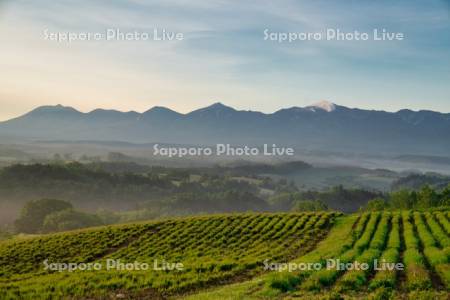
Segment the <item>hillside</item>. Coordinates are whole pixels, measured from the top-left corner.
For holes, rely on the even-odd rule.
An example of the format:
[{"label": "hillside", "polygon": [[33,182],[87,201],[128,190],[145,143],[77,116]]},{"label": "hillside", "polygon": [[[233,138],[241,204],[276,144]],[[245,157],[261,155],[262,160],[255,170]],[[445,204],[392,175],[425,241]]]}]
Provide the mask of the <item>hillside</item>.
[{"label": "hillside", "polygon": [[450,182],[450,176],[432,173],[425,174],[411,174],[407,176],[400,178],[396,180],[392,183],[392,190],[409,189],[417,190],[421,187],[426,184],[435,188],[440,189],[445,188]]},{"label": "hillside", "polygon": [[[0,299],[51,299],[60,297],[87,298],[116,298],[116,294],[125,297],[145,299],[157,299],[193,292],[206,287],[249,279],[264,272],[263,263],[265,259],[286,262],[311,250],[325,235],[339,213],[250,214],[216,215],[176,219],[92,229],[6,241],[0,243]],[[47,264],[56,263],[63,264],[74,263],[78,264],[95,263],[101,264],[100,269],[68,271],[45,270],[44,260]],[[132,270],[107,269],[107,263],[112,260],[119,262],[139,265]],[[171,269],[163,271],[155,269],[155,264],[160,268]],[[181,269],[175,268],[176,264],[182,264]],[[144,270],[144,264],[148,264],[148,269]]]},{"label": "hillside", "polygon": [[[368,213],[341,218],[333,228],[326,239],[319,243],[316,249],[301,257],[290,262],[292,273],[286,270],[276,271],[261,276],[252,280],[222,287],[183,298],[191,300],[228,299],[443,299],[447,299],[450,291],[450,227],[448,211],[436,212],[418,212],[404,211],[402,212]],[[318,263],[320,268],[305,268],[309,263]],[[360,264],[367,263],[368,269],[358,268],[356,261]],[[402,263],[403,270],[393,268],[396,263]],[[340,269],[336,266],[340,262],[349,265]],[[376,270],[374,260],[377,260]]]},{"label": "hillside", "polygon": [[[54,161],[47,164],[16,164],[0,169],[0,224],[13,222],[26,202],[45,198],[69,201],[74,207],[90,212],[105,210],[112,212],[123,212],[133,210],[145,210],[154,216],[181,215],[208,213],[220,213],[258,211],[290,211],[295,204],[292,197],[280,203],[274,198],[299,191],[296,186],[282,177],[303,170],[315,170],[301,161],[275,164],[257,164],[204,168],[172,168],[145,166],[123,163],[91,163],[83,164],[75,162],[66,163]],[[381,194],[361,189],[331,188],[320,191],[305,191],[296,198],[306,200],[320,200],[327,204],[329,208],[346,212],[354,212],[371,200]]]},{"label": "hillside", "polygon": [[381,154],[380,153],[401,155],[405,153],[442,156],[447,156],[450,145],[450,114],[431,111],[421,111],[401,110],[394,113],[383,111],[356,109],[325,102],[310,106],[286,108],[269,114],[253,111],[237,110],[219,103],[184,114],[179,113],[163,107],[156,107],[142,113],[97,109],[87,113],[83,113],[73,108],[59,105],[39,107],[28,113],[13,119],[0,123],[0,137],[20,139],[77,141],[75,140],[120,141],[139,143],[158,143],[210,145],[216,143],[240,145],[259,146],[265,143],[319,150],[329,149],[351,153]]},{"label": "hillside", "polygon": [[[343,216],[335,213],[269,214],[246,214],[218,215],[162,220],[153,222],[95,228],[70,232],[9,240],[0,243],[0,299],[57,299],[61,297],[75,299],[182,299],[322,299],[332,297],[350,299],[370,298],[379,299],[446,299],[450,290],[450,216],[448,210],[422,212],[412,211],[376,212]],[[393,269],[393,263],[402,265],[403,269]],[[331,262],[347,264],[339,268]],[[46,271],[44,261],[51,268]],[[359,267],[366,263],[368,268]]]}]

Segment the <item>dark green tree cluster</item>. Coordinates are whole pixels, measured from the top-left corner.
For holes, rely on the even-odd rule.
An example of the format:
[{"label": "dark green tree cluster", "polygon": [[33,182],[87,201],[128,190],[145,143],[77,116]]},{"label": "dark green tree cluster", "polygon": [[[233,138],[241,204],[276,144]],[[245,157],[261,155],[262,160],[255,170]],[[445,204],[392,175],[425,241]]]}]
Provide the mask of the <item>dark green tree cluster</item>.
[{"label": "dark green tree cluster", "polygon": [[20,232],[27,233],[37,233],[41,231],[45,220],[46,216],[56,212],[68,209],[73,209],[72,204],[68,202],[54,199],[42,199],[38,200],[34,200],[27,202],[21,210],[19,218],[15,221],[15,225],[16,229]]},{"label": "dark green tree cluster", "polygon": [[41,199],[27,202],[22,209],[19,217],[15,222],[15,227],[18,232],[31,234],[47,232],[61,231],[99,225],[103,224],[100,218],[97,216],[77,211],[74,210],[72,204],[65,201],[54,199]]},{"label": "dark green tree cluster", "polygon": [[365,207],[365,209],[370,211],[390,209],[419,209],[417,210],[439,207],[450,206],[450,185],[439,191],[433,188],[428,185],[424,185],[419,191],[403,189],[392,192],[385,197],[384,198],[380,197],[370,200]]},{"label": "dark green tree cluster", "polygon": [[71,209],[67,209],[59,211],[50,214],[45,217],[42,228],[42,232],[53,232],[70,230],[88,227],[103,225],[103,223],[99,216],[78,211]]},{"label": "dark green tree cluster", "polygon": [[324,211],[328,210],[328,206],[322,202],[318,200],[316,201],[306,200],[302,200],[304,201],[296,201],[292,209],[294,211],[300,212],[311,211]]},{"label": "dark green tree cluster", "polygon": [[382,194],[378,192],[367,191],[362,189],[347,189],[342,186],[336,186],[324,191],[285,192],[277,194],[269,198],[268,201],[272,209],[277,211],[281,210],[302,209],[321,210],[328,209],[346,212],[353,212],[365,205],[370,200],[381,196]]}]

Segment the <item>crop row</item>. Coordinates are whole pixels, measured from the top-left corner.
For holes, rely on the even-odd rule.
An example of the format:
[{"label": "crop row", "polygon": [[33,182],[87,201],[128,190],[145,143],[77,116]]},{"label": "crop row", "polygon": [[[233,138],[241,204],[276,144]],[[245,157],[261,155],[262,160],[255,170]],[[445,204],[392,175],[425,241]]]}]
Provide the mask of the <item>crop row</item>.
[{"label": "crop row", "polygon": [[[312,263],[319,262],[323,268],[312,270],[304,270],[291,273],[286,272],[274,275],[267,279],[268,288],[284,291],[295,290],[304,297],[312,293],[322,293],[326,291],[334,293],[352,293],[365,291],[382,292],[395,290],[399,288],[403,291],[423,291],[441,289],[443,286],[450,290],[450,273],[450,242],[446,226],[448,219],[446,212],[426,212],[399,211],[395,212],[383,212],[363,213],[347,225],[347,229],[341,227],[340,231],[349,233],[345,238],[336,233],[330,233],[330,240],[326,243],[338,243],[331,250],[319,247],[314,251],[295,261],[298,262]],[[347,267],[341,268],[325,268],[327,259],[332,259]],[[366,264],[368,268],[359,268],[354,266]],[[349,264],[353,266],[348,269]]]},{"label": "crop row", "polygon": [[[33,298],[33,294],[44,298],[56,298],[60,295],[78,297],[108,297],[112,291],[128,290],[129,294],[144,290],[154,295],[169,294],[196,289],[230,280],[236,276],[252,276],[263,272],[263,260],[285,262],[311,248],[324,235],[338,213],[313,213],[243,214],[196,217],[152,223],[148,225],[142,224],[143,230],[134,229],[132,238],[124,239],[121,244],[102,251],[104,255],[97,257],[94,261],[104,264],[109,259],[131,262],[147,263],[152,267],[155,260],[183,264],[182,270],[170,271],[158,271],[151,269],[144,271],[78,271],[70,273],[54,273],[37,276],[39,272],[31,273],[20,279],[0,281],[0,298]],[[21,247],[15,246],[16,253],[20,252]],[[86,256],[78,256],[80,260]]]}]

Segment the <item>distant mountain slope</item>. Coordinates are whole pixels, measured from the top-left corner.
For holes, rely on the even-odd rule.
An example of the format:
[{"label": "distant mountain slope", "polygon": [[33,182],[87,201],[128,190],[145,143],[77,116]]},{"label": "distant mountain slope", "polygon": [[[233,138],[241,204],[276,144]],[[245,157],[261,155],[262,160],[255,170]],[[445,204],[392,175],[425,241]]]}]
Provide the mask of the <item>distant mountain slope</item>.
[{"label": "distant mountain slope", "polygon": [[437,190],[441,190],[445,188],[450,185],[450,176],[443,175],[431,173],[425,174],[411,174],[405,177],[402,177],[394,181],[391,186],[392,190],[411,189],[416,190],[420,190],[424,185],[428,185]]},{"label": "distant mountain slope", "polygon": [[312,106],[287,108],[269,114],[253,111],[239,111],[219,103],[185,114],[178,113],[165,107],[155,107],[143,113],[96,109],[88,113],[82,113],[70,107],[58,106],[42,106],[20,117],[0,123],[0,137],[8,137],[45,140],[96,140],[100,141],[111,140],[140,143],[156,142],[186,144],[206,144],[223,143],[256,145],[276,143],[285,146],[294,146],[309,149],[370,153],[408,153],[422,155],[438,155],[447,156],[450,151],[450,114],[430,111],[421,111],[401,110],[395,113],[381,111],[353,109],[323,101]]}]

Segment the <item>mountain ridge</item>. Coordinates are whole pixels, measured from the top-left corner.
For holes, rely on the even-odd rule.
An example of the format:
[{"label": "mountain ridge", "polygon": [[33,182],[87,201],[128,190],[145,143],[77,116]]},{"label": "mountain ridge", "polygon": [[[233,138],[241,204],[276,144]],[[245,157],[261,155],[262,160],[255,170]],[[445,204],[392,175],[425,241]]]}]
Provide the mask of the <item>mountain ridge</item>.
[{"label": "mountain ridge", "polygon": [[379,112],[391,113],[395,114],[400,113],[436,113],[450,116],[450,111],[449,113],[426,109],[414,110],[406,108],[400,109],[396,111],[388,111],[380,109],[364,109],[355,107],[353,108],[337,104],[326,100],[323,100],[313,104],[304,106],[294,106],[286,108],[281,108],[272,112],[266,113],[255,110],[239,110],[220,102],[216,102],[210,105],[190,111],[186,113],[182,113],[165,106],[154,106],[143,112],[138,112],[133,110],[127,111],[123,111],[115,109],[97,108],[87,112],[83,112],[71,106],[65,106],[60,104],[52,105],[45,105],[39,106],[24,114],[4,121],[0,121],[0,124],[32,113],[45,111],[50,112],[55,112],[70,111],[86,115],[87,114],[91,114],[98,111],[104,111],[121,113],[125,114],[130,113],[134,113],[142,115],[154,111],[169,111],[181,115],[188,115],[198,111],[213,110],[220,108],[225,108],[237,112],[254,112],[266,115],[271,115],[283,110],[301,110],[305,111],[307,110],[311,111],[310,108],[318,108],[324,111],[331,112],[337,109],[358,110],[364,111]]},{"label": "mountain ridge", "polygon": [[353,153],[408,153],[428,155],[442,155],[450,152],[450,114],[424,110],[416,111],[404,109],[392,113],[380,110],[367,110],[342,106],[325,101],[313,105],[280,109],[272,113],[265,113],[249,110],[237,110],[220,102],[183,114],[162,106],[156,106],[142,113],[133,111],[123,112],[115,110],[96,109],[85,113],[70,107],[60,105],[39,107],[19,117],[0,123],[0,136],[38,140],[116,140],[128,142],[146,143],[153,142],[183,144],[204,144],[227,143],[238,145],[260,145],[264,143],[273,143],[315,150],[330,149]]}]

